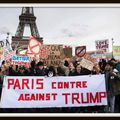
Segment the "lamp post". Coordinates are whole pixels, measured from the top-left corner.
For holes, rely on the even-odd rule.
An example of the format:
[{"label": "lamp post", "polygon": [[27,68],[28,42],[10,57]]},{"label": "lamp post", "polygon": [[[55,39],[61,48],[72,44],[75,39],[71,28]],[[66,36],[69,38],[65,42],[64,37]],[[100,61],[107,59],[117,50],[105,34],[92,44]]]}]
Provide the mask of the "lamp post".
[{"label": "lamp post", "polygon": [[112,59],[114,57],[113,54],[113,49],[114,39],[112,37],[111,41],[112,39]]}]

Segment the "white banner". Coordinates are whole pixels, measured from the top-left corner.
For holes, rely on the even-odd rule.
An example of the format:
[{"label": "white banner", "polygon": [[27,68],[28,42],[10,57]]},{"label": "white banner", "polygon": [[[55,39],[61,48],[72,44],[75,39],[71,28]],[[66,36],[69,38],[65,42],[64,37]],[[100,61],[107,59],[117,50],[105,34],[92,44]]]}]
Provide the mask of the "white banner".
[{"label": "white banner", "polygon": [[1,108],[38,108],[57,107],[73,107],[78,106],[76,107],[86,106],[105,105],[107,105],[107,101],[105,85],[105,79],[104,75],[93,75],[91,76],[85,76],[65,77],[40,77],[36,76],[32,77],[28,77],[24,76],[25,77],[20,77],[14,76],[16,77],[10,76],[6,76],[4,79],[1,101]]}]

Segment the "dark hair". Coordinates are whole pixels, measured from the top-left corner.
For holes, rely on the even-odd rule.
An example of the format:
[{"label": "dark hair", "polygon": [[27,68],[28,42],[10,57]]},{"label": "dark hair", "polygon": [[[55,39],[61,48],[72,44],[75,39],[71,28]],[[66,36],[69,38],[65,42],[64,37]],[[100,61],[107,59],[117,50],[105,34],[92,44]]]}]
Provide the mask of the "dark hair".
[{"label": "dark hair", "polygon": [[60,76],[65,76],[65,72],[64,71],[61,67],[57,67],[57,74]]},{"label": "dark hair", "polygon": [[18,71],[18,67],[19,68],[17,64],[16,66],[16,71]]},{"label": "dark hair", "polygon": [[115,58],[111,58],[110,62],[111,61],[116,61]]},{"label": "dark hair", "polygon": [[115,64],[113,62],[109,61],[106,63],[114,68],[115,66]]},{"label": "dark hair", "polygon": [[68,61],[66,60],[65,59],[64,66],[68,67],[69,65]]},{"label": "dark hair", "polygon": [[25,70],[25,66],[21,66],[20,65],[19,70]]},{"label": "dark hair", "polygon": [[31,67],[34,68],[36,64],[34,59],[31,63]]},{"label": "dark hair", "polygon": [[37,64],[37,66],[44,66],[44,63],[41,61],[40,60]]},{"label": "dark hair", "polygon": [[6,64],[5,63],[4,59],[2,62],[2,65]]}]

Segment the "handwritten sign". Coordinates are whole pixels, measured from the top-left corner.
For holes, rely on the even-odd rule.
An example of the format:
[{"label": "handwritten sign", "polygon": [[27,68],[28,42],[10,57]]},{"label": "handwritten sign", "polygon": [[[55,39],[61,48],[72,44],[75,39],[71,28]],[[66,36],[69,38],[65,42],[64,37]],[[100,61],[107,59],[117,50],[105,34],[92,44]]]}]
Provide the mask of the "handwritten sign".
[{"label": "handwritten sign", "polygon": [[103,51],[108,52],[109,48],[109,43],[108,39],[104,40],[99,40],[95,41],[96,49],[97,50],[105,50]]},{"label": "handwritten sign", "polygon": [[12,63],[14,64],[21,65],[25,65],[29,63],[30,61],[30,57],[26,56],[12,56]]},{"label": "handwritten sign", "polygon": [[44,59],[44,63],[47,65],[51,65],[56,66],[60,65],[62,59],[64,55],[63,50],[63,45],[46,45],[48,49],[48,58],[46,59]]},{"label": "handwritten sign", "polygon": [[80,60],[80,65],[85,68],[89,70],[92,70],[94,65],[94,63],[84,58],[82,58],[81,62]]}]

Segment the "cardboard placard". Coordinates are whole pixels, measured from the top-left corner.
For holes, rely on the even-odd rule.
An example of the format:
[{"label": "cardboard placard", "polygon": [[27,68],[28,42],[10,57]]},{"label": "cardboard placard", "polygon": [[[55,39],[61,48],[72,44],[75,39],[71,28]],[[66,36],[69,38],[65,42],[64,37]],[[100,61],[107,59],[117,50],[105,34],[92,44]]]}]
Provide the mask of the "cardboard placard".
[{"label": "cardboard placard", "polygon": [[82,58],[81,62],[80,60],[80,65],[85,68],[91,71],[93,69],[94,63],[84,58]]},{"label": "cardboard placard", "polygon": [[57,66],[61,63],[61,61],[64,56],[63,49],[63,45],[46,45],[48,48],[48,57],[49,58],[45,59],[44,60],[45,65],[49,65],[48,66],[50,65]]}]

